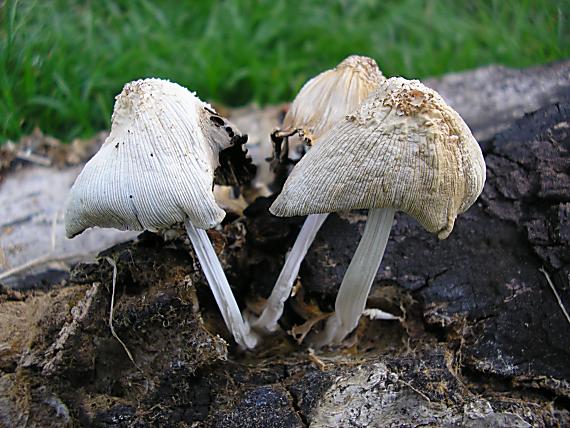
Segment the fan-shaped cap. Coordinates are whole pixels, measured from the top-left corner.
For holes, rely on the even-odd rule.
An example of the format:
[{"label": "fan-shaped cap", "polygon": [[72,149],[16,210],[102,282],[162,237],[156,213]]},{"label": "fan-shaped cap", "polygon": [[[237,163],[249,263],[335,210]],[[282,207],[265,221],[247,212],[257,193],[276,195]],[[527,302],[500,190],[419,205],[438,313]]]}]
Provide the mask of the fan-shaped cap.
[{"label": "fan-shaped cap", "polygon": [[437,234],[440,239],[446,238],[452,230],[456,216],[470,207],[481,192],[485,181],[485,163],[479,146],[461,117],[434,91],[415,81],[391,77],[383,83],[362,105],[321,138],[321,142],[309,151],[294,168],[281,193],[270,208],[271,213],[280,216],[289,216],[331,212],[363,208],[379,208],[392,207],[405,212],[415,218],[429,231]]},{"label": "fan-shaped cap", "polygon": [[197,227],[206,229],[218,224],[226,214],[215,202],[212,190],[214,172],[218,163],[218,152],[231,145],[239,132],[193,93],[178,84],[159,79],[143,79],[126,84],[120,94],[116,97],[110,134],[98,152],[84,167],[71,189],[67,204],[65,219],[67,236],[72,237],[93,226],[108,227],[124,230],[157,230],[188,219]]},{"label": "fan-shaped cap", "polygon": [[323,72],[306,82],[292,103],[284,119],[283,130],[299,130],[300,135],[312,143],[338,122],[343,119],[345,115],[354,110],[385,79],[374,60],[364,56],[353,55],[348,57],[333,69]]}]

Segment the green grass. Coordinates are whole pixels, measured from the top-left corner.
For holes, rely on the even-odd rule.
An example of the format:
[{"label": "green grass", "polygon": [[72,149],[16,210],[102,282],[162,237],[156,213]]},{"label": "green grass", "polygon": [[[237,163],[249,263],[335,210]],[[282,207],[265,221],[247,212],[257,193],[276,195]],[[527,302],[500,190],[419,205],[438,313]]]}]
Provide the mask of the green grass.
[{"label": "green grass", "polygon": [[15,139],[38,126],[45,132],[67,140],[79,136],[85,136],[109,126],[114,97],[125,82],[142,77],[155,76],[174,80],[198,92],[201,98],[237,106],[252,101],[264,104],[290,100],[307,78],[336,64],[348,54],[359,53],[374,57],[386,75],[425,77],[495,63],[518,67],[544,63],[570,56],[570,38],[568,30],[569,0],[507,0],[468,2],[451,0],[427,1],[412,0],[392,1],[355,0],[319,1],[268,0],[202,1],[36,0],[0,1],[0,143],[8,138]]}]

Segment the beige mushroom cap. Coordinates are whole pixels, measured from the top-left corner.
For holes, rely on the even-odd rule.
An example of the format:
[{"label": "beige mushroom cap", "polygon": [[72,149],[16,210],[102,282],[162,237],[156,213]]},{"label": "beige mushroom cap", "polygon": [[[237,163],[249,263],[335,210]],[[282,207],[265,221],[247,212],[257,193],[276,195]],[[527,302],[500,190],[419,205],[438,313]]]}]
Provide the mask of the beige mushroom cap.
[{"label": "beige mushroom cap", "polygon": [[321,138],[322,142],[310,150],[295,167],[287,180],[281,193],[269,210],[277,216],[290,216],[332,212],[354,209],[391,207],[405,212],[418,220],[429,232],[436,233],[440,239],[445,239],[452,231],[456,216],[470,207],[482,191],[485,179],[485,165],[481,150],[466,124],[457,113],[446,104],[439,94],[416,81],[411,81],[401,78],[390,78],[383,83],[362,105]]},{"label": "beige mushroom cap", "polygon": [[87,163],[71,189],[65,215],[67,237],[72,237],[93,226],[114,228],[122,230],[157,230],[188,219],[197,227],[207,229],[217,224],[225,217],[225,212],[216,204],[212,190],[214,172],[218,163],[218,152],[231,144],[228,127],[223,126],[224,120],[217,115],[209,105],[203,102],[187,89],[175,83],[159,79],[143,79],[126,84],[120,94],[116,97],[110,134],[96,155]]},{"label": "beige mushroom cap", "polygon": [[288,130],[298,129],[303,137],[312,142],[316,140],[358,106],[385,79],[374,60],[364,56],[353,55],[348,57],[333,69],[323,72],[309,80],[301,89],[292,103],[284,119],[283,129]]}]

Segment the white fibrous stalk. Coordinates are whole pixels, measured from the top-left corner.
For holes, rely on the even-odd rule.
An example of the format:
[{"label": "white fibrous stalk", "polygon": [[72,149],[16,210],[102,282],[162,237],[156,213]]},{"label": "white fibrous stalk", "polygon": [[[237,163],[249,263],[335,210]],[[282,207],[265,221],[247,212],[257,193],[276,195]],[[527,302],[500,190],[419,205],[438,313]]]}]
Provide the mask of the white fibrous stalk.
[{"label": "white fibrous stalk", "polygon": [[315,214],[307,217],[297,238],[289,254],[287,255],[286,260],[270,296],[264,308],[260,317],[252,323],[252,326],[266,332],[274,332],[277,328],[277,323],[283,312],[285,302],[291,293],[292,288],[300,268],[301,263],[315,238],[318,231],[326,219],[329,214]]},{"label": "white fibrous stalk", "polygon": [[257,337],[251,330],[247,322],[242,318],[241,313],[219,260],[216,254],[205,230],[195,228],[188,220],[185,224],[187,232],[208,283],[212,291],[225,323],[228,329],[232,334],[238,345],[245,349],[250,349],[255,347],[257,343]]},{"label": "white fibrous stalk", "polygon": [[366,301],[382,260],[390,233],[396,209],[390,208],[378,208],[369,210],[367,222],[360,242],[342,281],[335,303],[335,313],[327,321],[325,329],[314,341],[316,346],[339,344],[351,332],[355,329],[365,309]]}]

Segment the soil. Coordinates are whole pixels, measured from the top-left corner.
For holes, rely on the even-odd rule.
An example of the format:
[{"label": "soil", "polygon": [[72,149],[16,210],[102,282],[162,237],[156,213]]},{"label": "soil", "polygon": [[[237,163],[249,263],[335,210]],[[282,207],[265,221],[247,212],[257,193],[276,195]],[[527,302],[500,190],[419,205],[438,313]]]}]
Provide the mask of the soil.
[{"label": "soil", "polygon": [[[347,426],[541,427],[570,426],[570,323],[562,309],[570,307],[570,99],[558,94],[559,100],[513,121],[494,137],[481,141],[487,165],[487,181],[483,193],[474,206],[458,218],[450,238],[440,242],[407,215],[398,213],[382,264],[366,306],[398,314],[400,321],[361,320],[359,327],[339,348],[312,350],[302,333],[322,329],[322,322],[313,322],[332,310],[338,287],[365,225],[366,211],[330,214],[303,263],[293,297],[287,302],[280,330],[253,351],[241,352],[230,338],[189,243],[182,230],[174,229],[161,236],[146,232],[134,240],[106,249],[94,263],[82,263],[42,288],[21,290],[5,287],[0,290],[0,426],[69,426],[324,427]],[[242,214],[229,215],[220,227],[208,232],[241,307],[255,313],[270,292],[286,254],[303,222],[303,218],[277,219],[266,211],[273,197],[259,197]],[[118,265],[112,326],[125,347],[108,328],[114,270],[108,258]]]}]

